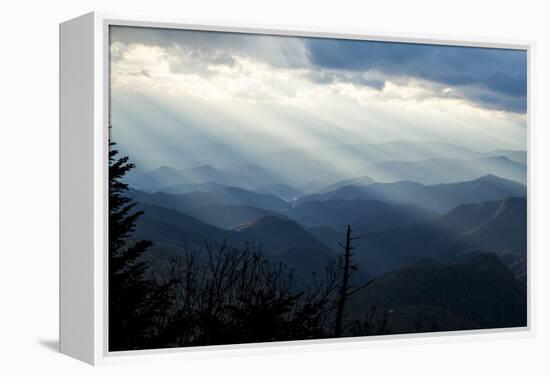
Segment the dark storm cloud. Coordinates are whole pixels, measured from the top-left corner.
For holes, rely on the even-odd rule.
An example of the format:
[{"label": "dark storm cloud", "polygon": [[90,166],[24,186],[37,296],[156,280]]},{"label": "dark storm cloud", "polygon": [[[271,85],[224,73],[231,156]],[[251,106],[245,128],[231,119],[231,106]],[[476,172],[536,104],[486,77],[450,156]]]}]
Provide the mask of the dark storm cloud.
[{"label": "dark storm cloud", "polygon": [[308,74],[310,80],[318,84],[331,84],[339,82],[352,82],[356,84],[369,87],[373,89],[380,90],[384,87],[386,81],[367,78],[358,72],[340,71],[335,70],[311,69]]},{"label": "dark storm cloud", "polygon": [[[396,43],[385,42],[324,39],[315,38],[306,40],[312,65],[320,69],[359,71],[376,71],[391,75],[415,77],[458,88],[464,94],[464,98],[486,107],[515,112],[526,112],[527,72],[526,52],[517,50]],[[474,91],[475,95],[469,95],[472,91],[467,87],[474,87],[485,90],[485,92]]]},{"label": "dark storm cloud", "polygon": [[235,62],[231,54],[237,54],[241,56],[250,57],[279,68],[290,68],[305,67],[308,63],[307,51],[304,45],[302,38],[292,37],[236,33],[153,28],[116,26],[110,28],[110,35],[111,43],[116,42],[127,44],[140,44],[171,48],[184,47],[195,52],[198,58],[219,64],[231,65]]},{"label": "dark storm cloud", "polygon": [[230,48],[235,45],[243,44],[243,41],[235,34],[201,31],[158,28],[119,26],[111,26],[110,31],[110,38],[111,42],[120,42],[126,44],[131,44],[135,43],[154,46],[165,47],[172,47],[176,45],[184,45],[192,48],[205,49],[212,49],[218,46],[223,45]]},{"label": "dark storm cloud", "polygon": [[461,98],[465,98],[486,108],[496,110],[505,110],[517,113],[525,113],[527,106],[527,100],[526,96],[520,97],[508,96],[498,92],[469,90],[469,88],[464,88]]},{"label": "dark storm cloud", "polygon": [[[201,74],[213,74],[206,69],[208,64],[225,65],[230,66],[235,64],[234,56],[248,57],[276,68],[303,69],[310,80],[318,84],[345,82],[378,90],[384,89],[385,79],[392,80],[414,78],[426,80],[437,86],[450,86],[454,97],[463,99],[485,108],[525,114],[527,101],[527,59],[525,51],[515,50],[369,41],[291,37],[234,33],[115,26],[110,31],[111,42],[133,43],[172,48],[171,70],[175,72],[197,72]],[[381,75],[364,75],[370,71]]]}]

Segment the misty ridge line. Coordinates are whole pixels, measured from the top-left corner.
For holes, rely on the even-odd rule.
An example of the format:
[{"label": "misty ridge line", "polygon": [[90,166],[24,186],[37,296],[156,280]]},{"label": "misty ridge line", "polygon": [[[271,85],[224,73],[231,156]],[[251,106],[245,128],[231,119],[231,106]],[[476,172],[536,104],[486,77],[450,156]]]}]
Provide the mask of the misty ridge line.
[{"label": "misty ridge line", "polygon": [[[277,173],[257,165],[249,165],[231,169],[218,169],[209,164],[185,169],[177,169],[171,166],[163,165],[155,169],[144,171],[136,176],[141,178],[146,182],[141,182],[133,177],[129,181],[131,186],[148,191],[157,191],[178,192],[178,186],[184,191],[194,191],[192,186],[200,191],[201,184],[222,185],[254,190],[266,193],[270,193],[269,189],[287,190],[285,200],[311,193],[327,192],[340,187],[350,185],[364,186],[376,183],[414,182],[426,186],[442,183],[458,183],[477,179],[487,175],[493,175],[521,183],[525,183],[526,175],[525,165],[502,156],[473,160],[433,159],[420,160],[412,162],[394,161],[387,161],[372,165],[374,168],[366,169],[366,174],[358,174],[353,178],[339,179],[311,180],[304,182],[290,182],[280,183]],[[145,187],[148,183],[157,187]],[[426,172],[432,172],[426,178]],[[187,189],[182,188],[187,185]]]},{"label": "misty ridge line", "polygon": [[[478,158],[500,156],[507,157],[516,162],[526,163],[526,151],[519,149],[491,149],[484,152],[454,145],[446,142],[430,141],[420,141],[416,142],[404,141],[391,141],[382,143],[330,144],[323,144],[306,147],[289,146],[268,152],[256,153],[248,157],[243,157],[239,163],[227,164],[219,164],[221,168],[234,168],[246,164],[246,160],[261,161],[267,157],[273,156],[288,155],[304,157],[321,160],[319,155],[324,152],[329,155],[335,152],[351,155],[355,158],[371,164],[384,161],[407,161],[416,162],[436,158],[459,158],[465,160],[473,160]],[[212,162],[214,156],[208,157],[209,147],[223,150],[225,158],[232,160],[231,155],[241,148],[238,144],[213,142],[205,142],[203,143],[165,146],[154,153],[162,156],[166,152],[185,156],[183,160],[190,165],[171,163],[169,156],[156,161],[151,159],[155,166],[149,167],[145,170],[152,170],[163,165],[174,166],[181,168],[191,168],[203,165],[219,165]],[[195,161],[189,156],[194,154],[186,150],[195,150],[205,152],[200,154],[202,158]],[[141,155],[132,152],[132,148],[125,148],[121,145],[121,150],[130,155]],[[374,158],[374,162],[368,161]]]},{"label": "misty ridge line", "polygon": [[[527,230],[526,73],[524,52],[495,49],[395,43],[142,28],[113,27],[110,54],[110,105],[113,136],[122,155],[110,150],[110,239],[109,285],[110,293],[110,336],[113,349],[160,348],[170,347],[526,326],[527,320]],[[154,310],[143,317],[141,308]]]},{"label": "misty ridge line", "polygon": [[[205,150],[201,156],[208,163],[179,169],[177,160],[150,170],[137,168],[125,178],[130,187],[128,194],[144,214],[136,226],[136,237],[152,241],[153,247],[144,256],[156,275],[168,277],[171,261],[202,250],[228,247],[235,250],[248,247],[260,250],[269,264],[281,264],[291,269],[297,290],[305,289],[312,276],[322,276],[331,260],[338,259],[338,244],[342,239],[342,229],[351,225],[356,233],[364,236],[354,240],[354,265],[358,270],[354,284],[376,281],[348,303],[351,318],[345,320],[348,335],[352,324],[356,319],[371,327],[370,308],[380,306],[381,311],[372,315],[384,323],[386,315],[394,312],[390,331],[386,324],[374,332],[406,332],[520,325],[524,322],[522,288],[526,272],[526,186],[522,183],[526,170],[521,151],[499,150],[470,154],[452,147],[421,152],[415,143],[400,143],[392,149],[392,159],[380,159],[367,163],[376,150],[358,151],[356,168],[333,171],[343,160],[328,166],[310,156],[316,154],[300,148],[222,168]],[[479,314],[471,314],[467,306],[454,306],[445,293],[434,303],[420,292],[449,284],[458,289],[466,302],[473,300],[467,285],[484,281],[488,273],[500,285],[483,291],[480,298],[507,293],[500,305],[514,307],[507,318],[486,318],[491,308],[482,306]],[[387,294],[398,283],[400,290],[414,289],[412,302],[404,295]],[[429,319],[431,324],[423,325],[410,317],[431,318],[435,310],[437,320]],[[371,330],[361,327],[356,334],[369,334]],[[338,146],[333,153],[340,154],[347,146]],[[356,150],[351,150],[348,157],[355,158]],[[193,161],[182,159],[184,166]]]},{"label": "misty ridge line", "polygon": [[[416,169],[421,179],[429,168],[428,177],[438,183],[429,184],[413,177],[383,181],[377,175],[362,171],[356,175],[323,171],[318,160],[312,166],[302,159],[294,159],[298,155],[311,155],[308,148],[293,148],[294,153],[277,154],[274,161],[263,160],[245,161],[240,165],[222,168],[212,161],[193,167],[179,169],[165,164],[154,169],[137,169],[126,178],[131,188],[130,195],[141,205],[149,205],[145,222],[155,230],[161,224],[148,223],[156,218],[170,228],[179,222],[189,223],[179,230],[186,237],[200,244],[206,240],[225,239],[220,234],[223,229],[239,233],[238,239],[256,240],[262,244],[271,242],[273,255],[293,265],[292,260],[300,255],[309,262],[326,258],[326,254],[316,241],[299,242],[311,236],[329,249],[338,235],[336,231],[346,223],[359,227],[360,231],[382,237],[379,242],[385,243],[392,238],[380,233],[394,228],[397,218],[404,229],[435,226],[432,230],[419,228],[437,239],[451,230],[438,225],[438,219],[461,205],[526,197],[526,187],[522,182],[526,164],[511,159],[521,160],[526,152],[507,150],[494,150],[486,152],[472,152],[448,143],[429,143],[436,148],[426,151],[416,142],[383,143],[392,146],[392,155],[406,158],[383,160],[372,164],[360,163],[361,166],[383,166],[390,164],[406,164],[404,172],[408,174]],[[384,271],[400,265],[390,260],[364,263],[372,271]],[[302,177],[311,169],[310,175],[299,180],[284,180],[289,167],[298,171]],[[150,205],[174,210],[191,218],[181,218],[167,212],[161,212]],[[362,149],[357,160],[364,161],[375,151]],[[374,246],[374,255],[398,246]],[[165,241],[182,236],[169,233],[161,238]],[[443,176],[446,172],[465,174],[470,176]],[[317,252],[311,251],[307,245],[317,244]],[[410,263],[415,259],[403,257],[402,261]],[[441,247],[450,250],[454,248],[444,243]],[[189,233],[189,229],[203,229],[196,233]],[[429,164],[441,164],[438,170]],[[205,153],[202,158],[209,161],[209,155]],[[236,237],[234,233],[228,233],[227,238]],[[309,270],[300,264],[298,270]],[[341,219],[341,223],[334,222],[335,217]],[[140,230],[149,234],[143,225]],[[348,147],[340,145],[337,151]],[[467,158],[449,158],[458,155],[463,157]],[[418,256],[426,254],[418,250]],[[448,165],[459,165],[459,169]],[[287,240],[281,244],[277,240]],[[183,245],[175,244],[176,249]]]}]

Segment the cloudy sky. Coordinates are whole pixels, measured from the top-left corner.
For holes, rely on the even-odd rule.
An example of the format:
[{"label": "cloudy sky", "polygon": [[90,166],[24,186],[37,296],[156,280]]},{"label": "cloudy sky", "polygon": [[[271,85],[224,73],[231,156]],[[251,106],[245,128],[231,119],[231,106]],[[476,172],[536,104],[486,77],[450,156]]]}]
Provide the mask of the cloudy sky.
[{"label": "cloudy sky", "polygon": [[526,149],[526,55],[524,51],[496,49],[291,37],[127,27],[111,27],[111,119],[115,140],[130,150],[208,143],[227,143],[252,151],[264,151],[291,146],[374,143],[397,140],[449,142],[481,151],[501,148]]}]

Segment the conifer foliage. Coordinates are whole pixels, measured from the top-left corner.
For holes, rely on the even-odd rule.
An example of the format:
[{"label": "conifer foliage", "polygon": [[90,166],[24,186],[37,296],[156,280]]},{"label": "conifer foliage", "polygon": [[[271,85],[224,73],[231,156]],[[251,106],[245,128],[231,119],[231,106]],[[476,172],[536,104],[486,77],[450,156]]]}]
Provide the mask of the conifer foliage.
[{"label": "conifer foliage", "polygon": [[151,241],[139,239],[135,235],[136,224],[145,213],[137,208],[137,204],[128,194],[129,186],[123,179],[135,166],[127,156],[119,157],[115,142],[110,142],[109,163],[109,351],[117,351],[168,347],[260,342],[338,337],[344,334],[345,300],[369,283],[356,288],[349,281],[355,268],[351,260],[352,241],[356,239],[348,226],[344,251],[340,260],[330,262],[325,269],[325,276],[299,288],[293,285],[293,273],[282,264],[270,260],[253,244],[240,249],[229,246],[226,241],[213,247],[206,239],[204,250],[184,250],[174,261],[171,275],[166,282],[158,282],[150,271],[146,258],[153,250]]},{"label": "conifer foliage", "polygon": [[143,215],[143,211],[134,210],[136,205],[127,195],[128,185],[121,180],[134,166],[127,157],[117,157],[118,151],[114,148],[116,144],[111,141],[109,153],[109,351],[149,348],[153,346],[159,330],[159,320],[166,311],[170,301],[168,284],[159,284],[148,272],[148,264],[141,257],[153,243],[147,240],[133,240],[132,235],[138,219]]}]

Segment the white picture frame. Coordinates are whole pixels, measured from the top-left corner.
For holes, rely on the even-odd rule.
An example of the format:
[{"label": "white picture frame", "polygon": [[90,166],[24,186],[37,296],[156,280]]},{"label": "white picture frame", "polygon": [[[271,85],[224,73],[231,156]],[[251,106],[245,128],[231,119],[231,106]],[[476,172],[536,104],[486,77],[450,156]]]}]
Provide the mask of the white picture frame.
[{"label": "white picture frame", "polygon": [[[142,17],[92,12],[60,24],[60,352],[93,365],[133,361],[223,356],[231,354],[262,354],[274,352],[294,352],[298,350],[340,349],[376,346],[397,342],[404,343],[441,342],[533,336],[535,332],[533,292],[535,253],[532,242],[534,189],[533,166],[532,81],[532,57],[535,45],[533,41],[520,41],[454,38],[429,35],[367,32],[360,30],[329,29],[301,26],[259,25],[223,22],[216,23],[153,17]],[[528,306],[527,327],[490,330],[470,330],[451,333],[397,335],[252,344],[136,351],[109,352],[107,348],[108,320],[107,283],[108,149],[108,34],[110,25],[118,25],[247,33],[419,43],[446,45],[518,49],[527,51],[528,81],[527,99],[528,157],[527,185],[528,189]]]}]

